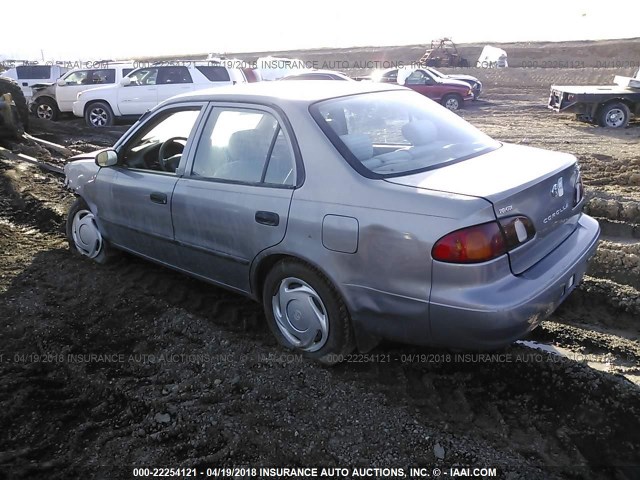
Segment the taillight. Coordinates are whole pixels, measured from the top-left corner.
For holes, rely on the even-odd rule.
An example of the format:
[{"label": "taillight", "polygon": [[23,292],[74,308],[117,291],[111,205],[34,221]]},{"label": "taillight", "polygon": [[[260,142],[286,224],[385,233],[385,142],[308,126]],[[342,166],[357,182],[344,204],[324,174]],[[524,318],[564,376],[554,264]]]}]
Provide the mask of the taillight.
[{"label": "taillight", "polygon": [[532,223],[527,217],[521,216],[503,218],[498,221],[469,227],[455,231],[444,236],[435,243],[432,249],[432,255],[435,260],[451,263],[460,263],[467,264],[484,262],[498,257],[532,239],[535,235],[535,229]]},{"label": "taillight", "polygon": [[434,244],[432,251],[433,258],[440,261],[454,263],[474,263],[483,262],[499,256],[507,252],[504,236],[497,222],[488,223],[474,226],[455,231],[444,236]]},{"label": "taillight", "polygon": [[575,190],[574,207],[578,205],[582,199],[584,195],[584,189],[582,180],[581,175],[578,175],[577,182],[576,180]]}]

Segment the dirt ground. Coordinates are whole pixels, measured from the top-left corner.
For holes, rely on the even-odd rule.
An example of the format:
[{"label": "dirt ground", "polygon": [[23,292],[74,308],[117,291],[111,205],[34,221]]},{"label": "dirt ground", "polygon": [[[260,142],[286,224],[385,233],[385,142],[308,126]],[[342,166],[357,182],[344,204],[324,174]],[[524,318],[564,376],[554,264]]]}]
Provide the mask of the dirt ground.
[{"label": "dirt ground", "polygon": [[[198,467],[242,466],[395,467],[420,467],[448,469],[455,466],[497,467],[503,479],[640,479],[640,227],[640,123],[616,132],[576,122],[571,116],[553,114],[545,108],[552,73],[515,70],[487,76],[484,97],[460,115],[498,140],[570,152],[579,158],[589,199],[585,210],[599,219],[604,236],[587,278],[558,311],[526,340],[486,357],[386,343],[376,348],[370,361],[357,357],[334,368],[325,368],[280,349],[267,330],[259,306],[238,296],[124,254],[114,265],[98,266],[70,254],[63,235],[65,212],[71,200],[59,177],[27,164],[0,159],[0,479],[134,478],[130,467]],[[110,144],[126,129],[125,125],[97,133],[76,120],[48,124],[36,121],[33,134],[82,151]],[[58,164],[65,163],[61,156],[34,146],[8,145],[13,149]]]}]

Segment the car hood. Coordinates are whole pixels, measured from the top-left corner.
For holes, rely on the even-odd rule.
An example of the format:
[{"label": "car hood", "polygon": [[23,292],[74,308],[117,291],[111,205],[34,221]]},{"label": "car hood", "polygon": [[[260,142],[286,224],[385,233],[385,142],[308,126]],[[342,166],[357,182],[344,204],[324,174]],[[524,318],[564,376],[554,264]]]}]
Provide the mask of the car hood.
[{"label": "car hood", "polygon": [[461,80],[465,80],[479,82],[479,80],[475,77],[470,75],[462,74],[452,74],[447,76],[450,79]]},{"label": "car hood", "polygon": [[464,81],[451,78],[436,78],[437,82],[440,84],[453,86],[453,85],[466,88],[468,89],[470,88],[468,83],[464,82]]},{"label": "car hood", "polygon": [[99,87],[91,88],[81,92],[78,95],[78,99],[91,98],[95,96],[101,96],[109,91],[116,91],[119,85],[108,85]]}]

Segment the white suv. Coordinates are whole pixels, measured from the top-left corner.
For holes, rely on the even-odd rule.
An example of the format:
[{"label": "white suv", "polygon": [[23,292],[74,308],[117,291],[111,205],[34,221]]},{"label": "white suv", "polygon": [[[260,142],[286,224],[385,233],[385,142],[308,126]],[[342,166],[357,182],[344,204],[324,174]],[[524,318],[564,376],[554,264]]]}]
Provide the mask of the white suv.
[{"label": "white suv", "polygon": [[36,84],[47,83],[53,83],[61,76],[68,72],[69,68],[58,65],[20,65],[3,72],[2,75],[10,78],[16,81],[20,86],[29,104],[32,94],[32,86]]},{"label": "white suv", "polygon": [[72,112],[73,104],[76,100],[79,93],[103,85],[116,85],[129,73],[135,68],[132,62],[107,62],[93,65],[92,68],[85,68],[75,69],[67,73],[52,84],[37,85],[33,87],[33,95],[31,101],[31,110],[39,118],[51,120],[57,120],[61,113]]},{"label": "white suv", "polygon": [[88,126],[99,127],[112,125],[117,118],[138,117],[154,106],[175,95],[201,89],[247,82],[244,72],[237,68],[229,68],[217,61],[173,61],[169,62],[160,62],[147,67],[138,68],[124,77],[119,84],[87,90],[78,94],[77,100],[73,105],[73,114],[79,117],[84,117]]}]

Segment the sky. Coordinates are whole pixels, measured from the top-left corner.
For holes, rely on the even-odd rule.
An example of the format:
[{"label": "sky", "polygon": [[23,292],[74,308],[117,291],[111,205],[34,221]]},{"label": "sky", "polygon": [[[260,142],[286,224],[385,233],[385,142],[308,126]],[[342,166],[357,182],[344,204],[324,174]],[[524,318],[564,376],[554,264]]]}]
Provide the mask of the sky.
[{"label": "sky", "polygon": [[488,0],[404,0],[400,1],[320,0],[315,2],[288,0],[226,0],[217,2],[202,0],[111,0],[107,2],[30,0],[27,9],[18,2],[10,2],[2,8],[5,20],[2,29],[4,39],[0,44],[0,59],[59,60],[89,60],[211,52],[216,53],[284,50],[306,48],[427,44],[433,39],[450,36],[456,43],[477,42],[590,40],[640,37],[640,0],[631,0],[618,4],[601,0],[536,0],[532,2]]}]

